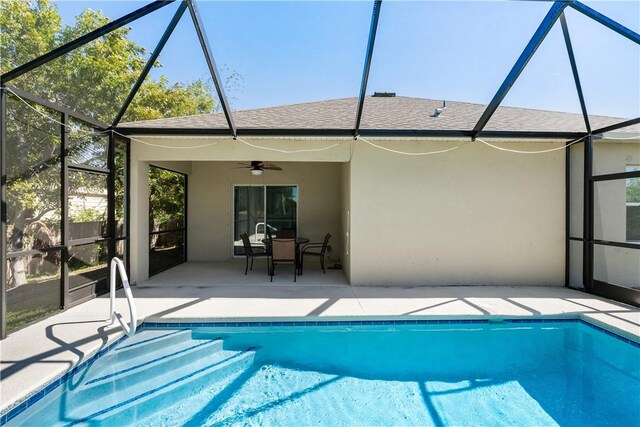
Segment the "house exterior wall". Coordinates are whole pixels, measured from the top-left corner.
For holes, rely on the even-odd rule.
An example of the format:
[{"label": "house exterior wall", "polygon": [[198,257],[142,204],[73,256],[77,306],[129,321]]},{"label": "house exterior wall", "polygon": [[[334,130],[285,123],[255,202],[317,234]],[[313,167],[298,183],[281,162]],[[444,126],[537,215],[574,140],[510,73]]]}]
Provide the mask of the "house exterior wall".
[{"label": "house exterior wall", "polygon": [[[352,285],[531,285],[564,286],[565,179],[563,150],[539,155],[521,155],[497,151],[476,142],[447,153],[433,156],[406,156],[385,152],[360,143],[355,150],[351,164],[351,248],[350,267]],[[424,152],[451,148],[455,142],[385,142],[386,147],[409,152]],[[522,150],[539,150],[557,147],[559,143],[512,143],[503,145]]]},{"label": "house exterior wall", "polygon": [[343,163],[341,166],[341,189],[342,200],[341,207],[341,234],[343,242],[341,260],[345,275],[347,280],[351,281],[350,258],[350,224],[351,196],[350,163]]},{"label": "house exterior wall", "polygon": [[[379,150],[364,143],[356,143],[352,157],[350,142],[343,140],[251,140],[251,144],[283,150],[315,149],[337,145],[329,150],[286,153],[256,149],[230,139],[175,139],[143,137],[145,141],[172,147],[207,146],[193,149],[160,148],[134,143],[132,153],[132,259],[134,280],[146,280],[148,267],[148,191],[147,172],[149,163],[179,170],[164,161],[178,161],[189,176],[188,256],[191,261],[228,260],[231,256],[232,190],[234,184],[298,184],[300,197],[299,226],[300,234],[319,241],[327,231],[332,233],[332,258],[340,260],[351,285],[527,285],[564,286],[565,234],[565,154],[563,150],[542,154],[523,155],[497,151],[478,142],[465,145],[457,150],[433,156],[406,156]],[[596,270],[632,278],[638,264],[638,253],[621,248],[596,249]],[[572,151],[571,229],[574,236],[582,236],[582,150],[579,144]],[[625,164],[639,161],[628,152],[636,147],[617,148],[610,144],[604,152],[596,150],[595,173],[622,172]],[[617,203],[618,211],[607,210],[607,227],[615,227],[609,233],[618,235],[624,225],[623,187],[597,195],[596,219],[599,207]],[[459,141],[373,141],[390,148],[410,152],[436,151],[451,148]],[[248,158],[276,162],[285,168],[283,172],[253,177],[244,169],[231,169]],[[560,147],[562,142],[503,142],[497,145],[528,151]],[[581,252],[579,242],[571,246],[572,280],[581,281]]]}]

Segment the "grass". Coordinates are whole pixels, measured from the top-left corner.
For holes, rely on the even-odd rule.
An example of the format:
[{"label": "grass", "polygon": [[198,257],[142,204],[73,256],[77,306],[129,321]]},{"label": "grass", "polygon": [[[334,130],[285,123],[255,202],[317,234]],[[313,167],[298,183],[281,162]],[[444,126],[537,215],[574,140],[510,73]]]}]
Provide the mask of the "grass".
[{"label": "grass", "polygon": [[39,307],[37,308],[13,311],[7,310],[6,325],[8,331],[12,331],[52,313],[59,311],[59,307]]}]

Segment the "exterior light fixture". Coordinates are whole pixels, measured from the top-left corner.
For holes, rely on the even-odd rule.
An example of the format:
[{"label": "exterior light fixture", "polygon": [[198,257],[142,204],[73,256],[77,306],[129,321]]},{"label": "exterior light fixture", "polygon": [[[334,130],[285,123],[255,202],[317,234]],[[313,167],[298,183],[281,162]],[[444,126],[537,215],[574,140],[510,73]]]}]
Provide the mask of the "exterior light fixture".
[{"label": "exterior light fixture", "polygon": [[259,176],[263,174],[263,170],[259,168],[253,168],[250,170],[252,175]]}]

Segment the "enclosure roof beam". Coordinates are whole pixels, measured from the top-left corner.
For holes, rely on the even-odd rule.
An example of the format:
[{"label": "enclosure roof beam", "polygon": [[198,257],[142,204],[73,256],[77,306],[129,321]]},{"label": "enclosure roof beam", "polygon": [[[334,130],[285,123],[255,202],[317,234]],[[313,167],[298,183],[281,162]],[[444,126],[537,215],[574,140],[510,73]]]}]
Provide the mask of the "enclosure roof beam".
[{"label": "enclosure roof beam", "polygon": [[578,1],[571,1],[569,6],[585,15],[603,25],[623,36],[639,45],[640,43],[640,35],[602,14]]},{"label": "enclosure roof beam", "polygon": [[72,51],[77,48],[109,33],[144,16],[172,3],[174,0],[157,0],[136,10],[97,29],[86,34],[59,47],[12,70],[0,76],[0,81],[3,85],[12,80],[36,68]]},{"label": "enclosure roof beam", "polygon": [[203,22],[196,5],[195,0],[186,0],[188,5],[193,22],[213,81],[226,119],[230,130],[234,139],[237,135],[237,130],[232,115],[216,65],[214,61],[213,56],[205,30]]},{"label": "enclosure roof beam", "polygon": [[373,8],[371,23],[368,41],[363,72],[358,102],[355,125],[354,128],[354,137],[358,136],[365,98],[367,85],[375,42],[376,35],[380,12],[382,0],[375,0]]},{"label": "enclosure roof beam", "polygon": [[593,131],[592,134],[596,135],[604,133],[609,132],[626,127],[638,124],[640,124],[640,117],[638,118],[632,119],[612,125],[605,127],[600,128]]},{"label": "enclosure roof beam", "polygon": [[109,125],[103,122],[56,103],[46,100],[35,95],[12,86],[6,85],[3,89],[10,93],[15,95],[18,97],[43,106],[52,110],[67,114],[72,117],[89,124],[101,130],[109,129]]},{"label": "enclosure roof beam", "polygon": [[559,0],[554,3],[536,31],[493,98],[472,130],[474,139],[484,128],[524,69],[541,44],[552,27],[568,4],[567,2]]},{"label": "enclosure roof beam", "polygon": [[[320,137],[353,137],[353,129],[335,129],[327,128],[323,129],[267,128],[239,128],[238,137]],[[398,129],[361,129],[358,136],[367,137],[415,138],[432,137],[463,138],[468,139],[473,135],[471,130],[440,130]],[[177,135],[228,136],[228,129],[222,128],[181,128],[119,127],[114,130],[125,135]],[[483,136],[490,138],[568,139],[582,138],[588,134],[581,132],[531,131],[484,131]]]},{"label": "enclosure roof beam", "polygon": [[591,133],[591,128],[584,97],[576,63],[568,27],[565,16],[563,11],[560,16],[560,20],[568,55],[579,100],[585,125],[588,133]]},{"label": "enclosure roof beam", "polygon": [[145,79],[153,67],[157,59],[184,13],[187,7],[186,1],[182,0],[180,5],[158,43],[130,92],[113,122],[111,127],[115,127],[121,120]]}]

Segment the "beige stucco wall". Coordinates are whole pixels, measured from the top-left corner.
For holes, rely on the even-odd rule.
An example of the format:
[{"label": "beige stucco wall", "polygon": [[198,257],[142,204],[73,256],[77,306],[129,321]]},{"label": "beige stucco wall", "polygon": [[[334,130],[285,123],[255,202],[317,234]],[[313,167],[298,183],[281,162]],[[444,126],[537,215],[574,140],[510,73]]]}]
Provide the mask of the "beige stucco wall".
[{"label": "beige stucco wall", "polygon": [[[538,155],[520,155],[497,151],[476,142],[447,153],[433,156],[404,156],[383,151],[364,145],[357,145],[351,164],[351,280],[353,285],[539,285],[562,286],[564,282],[564,225],[565,221],[564,150]],[[456,143],[414,142],[383,143],[386,147],[412,152],[436,151],[452,147]],[[503,144],[522,150],[539,150],[560,146],[546,143]]]},{"label": "beige stucco wall", "polygon": [[[496,151],[478,142],[467,144],[452,152],[431,156],[403,156],[374,148],[362,142],[355,143],[352,157],[349,140],[281,140],[251,139],[250,144],[281,150],[310,150],[299,154],[257,149],[229,139],[180,139],[141,137],[149,143],[181,148],[154,147],[134,142],[132,152],[132,255],[134,280],[145,280],[147,272],[148,195],[147,164],[172,161],[189,174],[188,254],[190,260],[225,260],[231,257],[232,184],[249,184],[251,176],[244,169],[232,169],[236,161],[260,160],[278,162],[285,170],[277,175],[265,173],[264,178],[253,178],[256,184],[298,184],[300,193],[300,234],[319,240],[328,231],[332,233],[333,259],[339,258],[351,283],[355,285],[539,285],[562,286],[564,282],[565,166],[564,151],[535,155],[521,155]],[[446,149],[460,143],[455,141],[374,141],[380,145],[409,152],[420,152]],[[561,142],[502,142],[497,145],[530,151],[559,147]],[[581,230],[581,194],[574,192],[571,205],[577,230]],[[622,271],[619,262],[622,258],[617,252],[606,267],[607,271]],[[621,262],[632,270],[637,260]],[[580,166],[572,171],[572,179],[581,175]],[[578,165],[581,152],[574,156]],[[577,259],[572,265],[579,271]]]},{"label": "beige stucco wall", "polygon": [[345,275],[349,281],[351,280],[350,265],[350,221],[351,199],[350,163],[343,163],[341,167],[341,189],[342,200],[341,207],[341,234],[343,243],[341,260]]},{"label": "beige stucco wall", "polygon": [[247,169],[237,169],[238,164],[234,162],[192,162],[193,172],[189,178],[188,254],[191,261],[222,261],[232,258],[233,185],[279,185],[298,185],[298,234],[308,238],[314,242],[321,242],[327,232],[331,233],[332,258],[342,252],[341,225],[340,216],[342,199],[340,165],[336,163],[278,162],[283,172],[266,171],[261,177],[252,176]]}]

